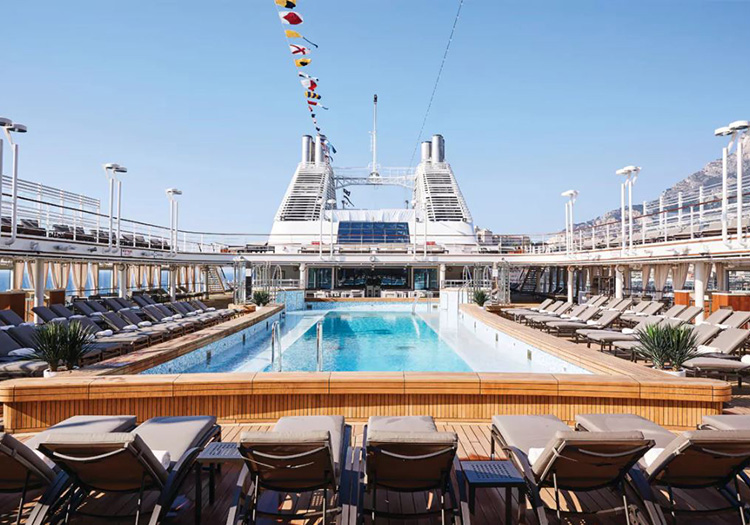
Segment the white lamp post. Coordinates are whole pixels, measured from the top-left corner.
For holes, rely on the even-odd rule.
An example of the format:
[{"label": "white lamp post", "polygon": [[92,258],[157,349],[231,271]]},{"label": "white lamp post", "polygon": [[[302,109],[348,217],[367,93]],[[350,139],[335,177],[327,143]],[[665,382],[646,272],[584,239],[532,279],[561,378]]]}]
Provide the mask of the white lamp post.
[{"label": "white lamp post", "polygon": [[622,245],[624,253],[626,248],[625,233],[624,210],[625,212],[625,189],[627,186],[628,195],[628,199],[629,247],[631,251],[633,248],[633,217],[632,194],[633,185],[636,181],[641,168],[631,165],[616,171],[616,175],[622,175],[626,177],[626,179],[621,188],[621,203],[622,225],[622,232],[623,240]]},{"label": "white lamp post", "polygon": [[[14,244],[17,234],[17,214],[18,192],[18,174],[19,146],[13,140],[12,133],[26,133],[28,128],[24,125],[19,123],[15,123],[6,118],[0,118],[0,127],[2,127],[9,144],[12,150],[12,184],[11,188],[12,198],[11,229],[11,238],[5,243],[9,245]],[[2,141],[0,141],[0,175],[2,170]],[[2,199],[2,177],[0,176],[0,203]]]},{"label": "white lamp post", "polygon": [[109,163],[102,165],[109,183],[109,219],[108,242],[108,251],[112,251],[113,237],[114,198],[115,190],[115,182],[117,182],[118,205],[117,242],[117,247],[119,248],[120,227],[121,205],[121,182],[117,178],[117,173],[127,173],[127,168],[115,163]]},{"label": "white lamp post", "polygon": [[737,234],[738,242],[743,242],[742,223],[743,201],[742,189],[743,183],[743,155],[741,139],[743,134],[750,128],[750,121],[744,120],[731,122],[728,126],[721,127],[715,130],[715,136],[729,137],[729,142],[727,146],[722,149],[722,236],[725,243],[728,243],[728,157],[734,145],[737,145],[736,156],[737,154],[737,184],[736,188],[737,210]]},{"label": "white lamp post", "polygon": [[178,206],[179,204],[176,198],[177,196],[182,195],[182,191],[176,188],[168,188],[166,192],[170,205],[170,235],[171,249],[175,254],[177,251],[177,246],[178,238],[177,240],[178,218]]},{"label": "white lamp post", "polygon": [[566,250],[569,254],[573,249],[574,222],[573,217],[574,204],[579,193],[577,190],[567,190],[560,195],[569,199],[565,204],[566,228]]},{"label": "white lamp post", "polygon": [[323,224],[325,217],[325,210],[324,201],[322,198],[318,198],[317,202],[320,207],[320,212],[319,221],[320,225],[319,232],[319,256],[322,260],[323,249],[322,245],[323,231]]}]

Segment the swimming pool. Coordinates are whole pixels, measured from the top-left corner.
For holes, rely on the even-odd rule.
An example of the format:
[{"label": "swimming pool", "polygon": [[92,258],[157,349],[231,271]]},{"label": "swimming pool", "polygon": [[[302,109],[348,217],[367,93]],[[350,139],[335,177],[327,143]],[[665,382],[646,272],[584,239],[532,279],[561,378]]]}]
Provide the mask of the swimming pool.
[{"label": "swimming pool", "polygon": [[[372,310],[359,308],[298,311],[280,314],[233,335],[143,372],[147,374],[168,373],[242,372],[282,370],[287,371],[315,371],[317,367],[317,323],[323,323],[322,371],[396,371],[463,372],[481,371],[539,373],[570,373],[587,374],[586,370],[488,327],[467,316],[451,319],[434,306],[426,305],[413,312],[410,305],[392,305],[388,309]],[[277,348],[275,363],[271,363],[271,328],[278,319],[280,328],[281,353]]]}]

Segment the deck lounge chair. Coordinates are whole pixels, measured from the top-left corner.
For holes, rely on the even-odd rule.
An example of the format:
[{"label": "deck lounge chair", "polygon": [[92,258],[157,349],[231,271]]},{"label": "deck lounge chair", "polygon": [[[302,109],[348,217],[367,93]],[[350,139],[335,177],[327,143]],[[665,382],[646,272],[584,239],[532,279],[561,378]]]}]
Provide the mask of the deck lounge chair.
[{"label": "deck lounge chair", "polygon": [[540,495],[541,488],[554,488],[555,512],[559,521],[563,514],[581,514],[574,511],[563,512],[560,508],[560,490],[583,492],[607,488],[617,491],[623,502],[623,506],[583,513],[603,515],[621,512],[631,514],[637,511],[629,504],[624,484],[625,477],[630,470],[654,444],[653,440],[634,430],[611,432],[575,432],[554,415],[522,415],[492,417],[491,452],[492,456],[497,443],[526,479],[529,498],[540,524],[548,523],[545,504]]},{"label": "deck lounge chair", "polygon": [[69,318],[75,315],[75,313],[65,306],[61,304],[54,304],[49,306],[50,310],[51,310],[55,313],[57,317]]},{"label": "deck lounge chair", "polygon": [[665,313],[663,316],[666,319],[675,319],[683,321],[685,323],[691,323],[702,311],[703,313],[703,308],[696,306],[691,306],[682,310],[678,315],[670,316]]},{"label": "deck lounge chair", "polygon": [[529,318],[536,318],[542,316],[559,316],[570,311],[570,310],[576,306],[570,302],[562,302],[562,303],[553,308],[551,308],[545,311],[535,312],[518,315],[518,317],[522,318],[525,323],[529,325]]},{"label": "deck lounge chair", "polygon": [[[697,346],[704,345],[713,338],[720,332],[720,328],[718,326],[707,324],[693,326],[693,332],[696,337],[696,341],[695,343]],[[617,341],[612,344],[614,352],[629,352],[632,361],[637,361],[637,354],[636,349],[640,343],[637,339],[634,341]]]},{"label": "deck lounge chair", "polygon": [[48,307],[44,306],[36,306],[32,307],[32,311],[40,318],[41,318],[43,322],[47,323],[52,321],[61,317]]},{"label": "deck lounge chair", "polygon": [[[736,483],[739,475],[750,463],[750,430],[704,430],[688,431],[676,436],[656,423],[633,414],[589,414],[576,416],[577,428],[589,431],[616,431],[620,429],[636,429],[654,441],[655,445],[639,463],[639,468],[652,488],[667,488],[668,502],[661,504],[672,516],[675,523],[677,513],[701,513],[712,515],[722,511],[738,511],[744,524],[744,505],[736,485],[734,491],[730,494],[728,486]],[[728,507],[697,510],[678,509],[673,498],[673,488],[694,489],[715,489],[728,501]],[[655,501],[654,495],[657,491],[652,491],[641,485],[636,487],[645,501]]]},{"label": "deck lounge chair", "polygon": [[123,317],[114,312],[108,312],[100,316],[112,329],[116,334],[131,334],[136,340],[141,341],[141,337],[134,336],[142,336],[149,345],[163,341],[165,337],[169,332],[165,328],[149,326],[140,327],[137,325],[125,321]]},{"label": "deck lounge chair", "polygon": [[[395,519],[415,520],[440,514],[442,523],[446,524],[446,514],[452,515],[454,519],[460,520],[461,507],[451,480],[451,474],[454,468],[458,446],[458,436],[453,432],[439,432],[431,416],[405,416],[401,417],[373,416],[368,419],[364,438],[366,483],[360,487],[360,512],[369,512],[373,524],[378,516]],[[440,495],[438,508],[429,508],[423,511],[409,514],[396,514],[378,508],[378,493],[380,489],[404,493],[418,493],[438,490]],[[370,496],[371,508],[366,508],[364,501],[365,493]]]},{"label": "deck lounge chair", "polygon": [[696,323],[697,324],[712,324],[716,325],[720,324],[732,315],[733,311],[732,309],[720,309],[715,311],[705,319]]},{"label": "deck lounge chair", "polygon": [[599,296],[594,296],[589,299],[586,303],[587,306],[594,306],[599,307],[605,303],[607,302],[608,298],[607,296],[601,295]]},{"label": "deck lounge chair", "polygon": [[207,306],[204,302],[198,299],[191,300],[193,305],[205,312],[210,312],[214,311],[217,312],[225,317],[234,317],[241,310],[235,309],[226,308],[220,309],[216,309],[215,307],[211,307]]},{"label": "deck lounge chair", "polygon": [[730,377],[736,377],[740,387],[744,376],[750,374],[750,364],[745,356],[739,360],[736,353],[744,344],[750,336],[750,331],[733,328],[728,328],[720,333],[716,338],[706,345],[698,346],[699,357],[688,360],[683,365],[693,376],[710,376],[715,375],[726,380]]},{"label": "deck lounge chair", "polygon": [[542,314],[531,316],[527,316],[525,319],[527,323],[532,326],[542,325],[548,321],[576,318],[581,315],[584,311],[589,310],[593,311],[592,316],[599,310],[595,307],[588,307],[584,305],[576,305],[563,314]]},{"label": "deck lounge chair", "polygon": [[144,491],[149,490],[158,490],[160,495],[150,519],[151,524],[158,524],[165,518],[183,483],[191,471],[197,457],[206,444],[218,438],[221,431],[214,416],[184,416],[180,417],[159,417],[148,420],[130,432],[92,433],[50,432],[39,445],[39,450],[69,476],[73,487],[67,500],[67,514],[74,514],[91,491],[137,493],[139,497],[135,522],[139,521]]},{"label": "deck lounge chair", "polygon": [[554,303],[554,299],[546,299],[536,307],[516,307],[504,309],[502,311],[503,315],[507,317],[512,317],[512,315],[518,312],[536,311],[537,312],[546,308]]},{"label": "deck lounge chair", "polygon": [[198,327],[198,323],[191,320],[174,319],[173,315],[169,315],[161,310],[158,305],[149,305],[142,308],[142,311],[155,322],[163,323],[168,323],[173,326],[177,326],[181,328],[184,333],[188,331],[195,331]]},{"label": "deck lounge chair", "polygon": [[[65,480],[67,476],[59,471],[54,464],[39,455],[36,450],[39,444],[52,432],[66,433],[71,431],[84,432],[120,432],[132,429],[136,421],[134,416],[75,416],[61,422],[38,434],[22,443],[9,434],[0,433],[0,490],[5,493],[22,493],[15,522],[20,524],[28,491],[57,485],[60,489],[66,485]],[[47,515],[48,505],[40,501],[31,512],[30,521]]]},{"label": "deck lounge chair", "polygon": [[553,313],[564,305],[566,303],[563,301],[555,301],[548,305],[543,308],[531,309],[520,309],[513,312],[512,316],[514,320],[518,321],[522,319],[527,315],[533,315],[548,314]]},{"label": "deck lounge chair", "polygon": [[[239,442],[239,450],[245,461],[237,483],[237,490],[230,508],[227,524],[255,522],[260,515],[298,519],[327,516],[341,512],[341,502],[339,496],[342,475],[347,463],[347,453],[351,439],[351,427],[346,425],[343,416],[285,416],[279,419],[271,432],[242,432]],[[323,491],[323,501],[322,510],[299,514],[282,513],[274,510],[260,510],[258,504],[263,492],[267,490],[283,493],[297,493]]]},{"label": "deck lounge chair", "polygon": [[[621,320],[629,323],[636,324],[645,316],[655,315],[665,306],[661,303],[656,301],[643,301],[630,311],[623,313]],[[676,313],[679,313],[685,307],[677,305]],[[645,305],[640,308],[637,307],[641,305]]]},{"label": "deck lounge chair", "polygon": [[23,318],[14,311],[9,309],[0,310],[0,319],[5,325],[12,326],[28,325],[32,326],[35,324],[31,322],[25,322]]},{"label": "deck lounge chair", "polygon": [[587,347],[591,348],[591,343],[595,342],[600,344],[600,350],[604,350],[606,345],[610,347],[616,341],[637,341],[636,332],[643,329],[647,326],[652,324],[656,324],[664,321],[660,316],[649,316],[642,320],[634,328],[625,328],[620,331],[614,330],[605,330],[594,327],[590,328],[583,328],[576,331],[576,343],[579,338],[584,338],[587,343]]},{"label": "deck lounge chair", "polygon": [[750,312],[744,311],[734,311],[731,315],[718,325],[722,328],[740,328],[747,324],[750,320]]},{"label": "deck lounge chair", "polygon": [[611,326],[620,316],[620,312],[616,310],[604,310],[598,320],[566,321],[551,321],[546,324],[549,331],[554,333],[559,336],[571,336],[576,334],[577,330],[586,329],[605,329]]},{"label": "deck lounge chair", "polygon": [[142,312],[134,310],[123,309],[118,312],[118,314],[129,323],[142,328],[152,328],[165,331],[171,335],[180,335],[185,333],[186,327],[176,322],[160,322],[151,317],[147,320],[142,317],[141,313],[144,317],[148,317],[147,312]]},{"label": "deck lounge chair", "polygon": [[607,300],[607,301],[600,305],[599,305],[601,309],[606,310],[604,309],[609,309],[615,306],[624,300],[621,298],[612,297]]},{"label": "deck lounge chair", "polygon": [[72,305],[74,309],[83,315],[89,317],[97,315],[101,315],[101,312],[92,308],[87,301],[78,300],[80,301],[74,301]]},{"label": "deck lounge chair", "polygon": [[[24,348],[29,348],[36,349],[37,345],[35,333],[37,329],[36,327],[25,325],[8,328],[5,332],[14,339]],[[104,355],[119,354],[119,348],[98,344],[94,344],[85,355],[83,359],[83,364],[91,363],[100,361]]]},{"label": "deck lounge chair", "polygon": [[43,361],[32,359],[33,348],[28,348],[23,346],[3,330],[0,333],[0,379],[35,376],[42,376],[43,370],[47,368],[47,364]]}]

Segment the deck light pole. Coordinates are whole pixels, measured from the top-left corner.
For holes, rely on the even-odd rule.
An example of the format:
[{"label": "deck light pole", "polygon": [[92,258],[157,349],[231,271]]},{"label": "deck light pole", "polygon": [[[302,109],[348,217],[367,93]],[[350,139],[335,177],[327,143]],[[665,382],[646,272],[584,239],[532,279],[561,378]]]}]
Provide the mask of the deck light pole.
[{"label": "deck light pole", "polygon": [[722,235],[725,245],[728,241],[728,156],[731,152],[732,148],[736,144],[737,148],[736,152],[737,160],[737,184],[736,188],[737,210],[737,237],[739,242],[743,242],[742,226],[743,190],[742,192],[743,180],[743,151],[741,140],[742,136],[750,127],[750,121],[744,120],[731,122],[728,126],[720,127],[714,131],[714,135],[720,137],[729,137],[729,143],[722,150],[722,213],[721,217],[722,225]]},{"label": "deck light pole", "polygon": [[[633,248],[633,219],[632,190],[633,186],[636,181],[641,168],[631,165],[615,171],[617,175],[621,175],[627,177],[623,183],[621,189],[621,204],[622,234],[622,249],[624,254],[628,244],[631,251]],[[629,243],[626,243],[625,208],[625,194],[626,188],[628,193],[628,203]]]},{"label": "deck light pole", "polygon": [[168,188],[166,192],[170,205],[170,233],[171,251],[175,253],[177,252],[177,232],[179,214],[178,209],[179,204],[176,198],[177,196],[182,195],[182,191],[176,188]]},{"label": "deck light pole", "polygon": [[317,203],[320,207],[320,212],[319,221],[320,225],[319,232],[319,256],[322,261],[323,249],[322,245],[323,231],[323,224],[325,217],[325,210],[324,201],[322,197],[317,199]]},{"label": "deck light pole", "polygon": [[[12,151],[12,180],[11,184],[12,202],[11,225],[11,237],[5,244],[10,245],[15,242],[17,233],[17,214],[18,192],[18,166],[19,148],[18,144],[14,142],[12,133],[27,133],[27,126],[14,122],[6,118],[0,118],[0,127],[2,127]],[[1,174],[2,168],[2,142],[0,139],[0,204],[2,200],[2,178]]]},{"label": "deck light pole", "polygon": [[573,249],[573,229],[574,225],[573,214],[574,204],[579,193],[577,190],[567,190],[560,195],[569,199],[565,204],[566,230],[566,250],[569,254]]},{"label": "deck light pole", "polygon": [[[127,173],[127,168],[115,163],[102,164],[109,184],[109,218],[108,241],[108,251],[112,251],[113,237],[113,227],[115,182],[118,182],[118,196],[121,189],[121,183],[117,178],[118,173]],[[119,248],[119,225],[121,206],[121,199],[118,199],[118,228],[117,235],[118,239],[117,243]]]}]

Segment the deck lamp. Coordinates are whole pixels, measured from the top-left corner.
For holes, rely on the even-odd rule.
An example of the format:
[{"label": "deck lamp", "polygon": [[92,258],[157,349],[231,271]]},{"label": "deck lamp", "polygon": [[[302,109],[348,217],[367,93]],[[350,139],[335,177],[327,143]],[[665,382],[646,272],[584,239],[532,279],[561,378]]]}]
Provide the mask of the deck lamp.
[{"label": "deck lamp", "polygon": [[[17,231],[17,214],[18,192],[18,170],[19,148],[18,144],[14,142],[12,133],[27,133],[27,126],[14,122],[9,119],[0,117],[0,124],[11,148],[12,152],[12,184],[11,188],[12,198],[11,229],[11,238],[5,243],[10,245],[15,242]],[[0,200],[2,196],[2,169],[3,165],[2,156],[3,144],[0,138]],[[2,211],[0,203],[0,215]]]},{"label": "deck lamp", "polygon": [[166,192],[170,205],[170,234],[171,250],[176,253],[177,251],[177,245],[178,237],[177,233],[179,213],[178,212],[178,206],[179,204],[175,197],[182,195],[182,191],[176,188],[167,188]]},{"label": "deck lamp", "polygon": [[[636,182],[638,175],[642,168],[633,165],[629,165],[616,171],[617,176],[618,175],[627,177],[621,186],[621,222],[622,250],[624,254],[628,244],[631,251],[633,248],[633,219],[632,192],[633,184]],[[629,244],[626,241],[625,206],[625,196],[626,188],[628,193],[628,211],[629,233]]]},{"label": "deck lamp", "polygon": [[730,123],[727,127],[733,136],[733,140],[736,144],[736,166],[737,174],[736,178],[737,222],[737,234],[738,242],[742,243],[744,241],[743,236],[742,220],[743,206],[743,153],[742,136],[750,127],[750,121],[744,120],[739,120]]},{"label": "deck lamp", "polygon": [[563,198],[567,196],[568,200],[565,204],[566,235],[566,251],[568,252],[572,251],[573,245],[573,212],[574,204],[579,194],[578,190],[568,190],[560,194]]},{"label": "deck lamp", "polygon": [[[118,195],[121,188],[121,184],[117,177],[117,173],[126,173],[128,169],[116,163],[107,163],[102,165],[109,184],[109,220],[108,243],[108,251],[111,251],[112,247],[113,234],[115,182],[118,182]],[[119,220],[121,208],[119,204],[118,206],[118,240],[119,238]]]}]

